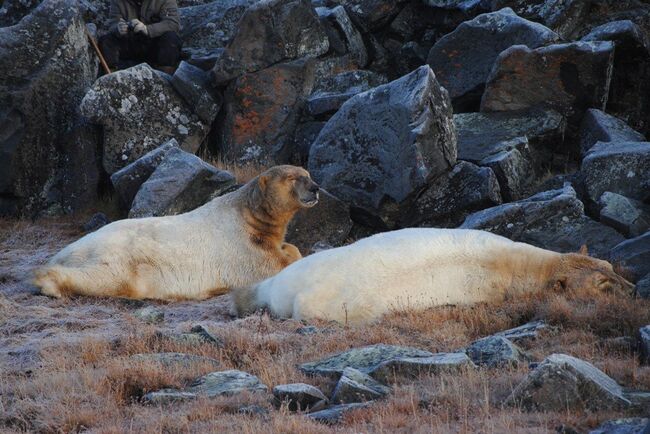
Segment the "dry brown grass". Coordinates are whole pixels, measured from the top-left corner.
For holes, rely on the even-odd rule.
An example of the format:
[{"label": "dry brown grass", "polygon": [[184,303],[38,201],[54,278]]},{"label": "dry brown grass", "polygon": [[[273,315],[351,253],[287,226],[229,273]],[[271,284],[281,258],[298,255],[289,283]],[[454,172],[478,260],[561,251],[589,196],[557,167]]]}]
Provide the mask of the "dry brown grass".
[{"label": "dry brown grass", "polygon": [[[341,425],[329,428],[283,409],[275,410],[264,396],[242,396],[162,406],[145,405],[139,401],[143,393],[163,387],[180,387],[212,369],[201,363],[187,367],[166,367],[146,362],[134,363],[127,358],[133,354],[170,351],[204,355],[218,360],[223,369],[240,369],[258,376],[269,387],[288,382],[308,382],[330,393],[334,385],[330,379],[306,377],[295,365],[356,346],[380,343],[415,346],[435,352],[456,350],[481,337],[535,319],[544,319],[552,325],[537,340],[521,343],[537,361],[554,352],[566,352],[594,363],[626,387],[650,390],[650,368],[639,366],[634,350],[616,338],[634,336],[639,326],[650,323],[650,302],[604,295],[596,299],[550,294],[518,298],[501,303],[468,307],[442,307],[420,312],[396,312],[367,327],[346,327],[324,323],[315,324],[323,331],[312,335],[296,334],[301,322],[274,320],[263,314],[235,320],[228,318],[227,296],[203,302],[152,303],[165,312],[165,321],[159,325],[145,325],[132,315],[141,303],[85,298],[54,300],[30,294],[22,280],[29,271],[66,243],[80,235],[77,222],[49,221],[33,223],[3,221],[0,225],[0,394],[0,432],[73,432],[87,430],[100,433],[146,432],[280,432],[293,433],[358,432],[459,433],[548,432],[563,424],[585,431],[608,419],[633,413],[529,413],[501,408],[501,403],[526,373],[527,368],[483,369],[462,373],[423,377],[417,381],[398,381],[390,398],[347,415]],[[158,332],[184,332],[197,322],[206,325],[224,341],[223,349],[207,343],[193,347],[160,337]],[[269,411],[266,416],[239,414],[239,407],[253,403]]]},{"label": "dry brown grass", "polygon": [[257,164],[246,164],[248,165],[235,164],[231,162],[227,162],[219,158],[212,158],[208,157],[208,162],[219,169],[228,171],[234,175],[238,183],[245,183],[254,178],[262,172],[270,167]]}]

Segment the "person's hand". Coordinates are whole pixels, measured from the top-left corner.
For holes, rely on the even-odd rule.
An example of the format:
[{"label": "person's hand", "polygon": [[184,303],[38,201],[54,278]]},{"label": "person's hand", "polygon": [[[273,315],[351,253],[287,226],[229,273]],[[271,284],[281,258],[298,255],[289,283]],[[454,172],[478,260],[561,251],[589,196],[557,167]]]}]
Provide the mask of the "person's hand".
[{"label": "person's hand", "polygon": [[126,35],[128,32],[128,23],[125,21],[121,19],[117,24],[117,28],[119,35]]},{"label": "person's hand", "polygon": [[148,36],[148,30],[145,24],[141,22],[141,21],[137,19],[133,19],[130,23],[133,28],[134,33],[143,33],[143,34]]}]

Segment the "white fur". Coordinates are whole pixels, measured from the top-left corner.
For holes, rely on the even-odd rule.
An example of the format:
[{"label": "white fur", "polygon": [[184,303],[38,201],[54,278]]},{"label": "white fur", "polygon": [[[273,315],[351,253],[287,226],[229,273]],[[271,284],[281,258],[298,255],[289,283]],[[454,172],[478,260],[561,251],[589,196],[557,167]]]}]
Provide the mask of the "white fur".
[{"label": "white fur", "polygon": [[256,285],[252,297],[257,307],[266,307],[277,316],[298,319],[321,319],[355,323],[370,321],[393,309],[413,308],[421,309],[436,305],[472,303],[490,300],[514,286],[539,285],[534,276],[528,279],[513,268],[512,276],[494,273],[495,259],[503,259],[504,255],[511,256],[514,262],[545,261],[559,254],[507,239],[487,232],[473,230],[417,228],[382,233],[346,246],[317,253],[293,263],[278,274]]},{"label": "white fur", "polygon": [[[73,292],[87,295],[121,295],[118,290],[126,281],[135,293],[128,295],[137,298],[173,299],[202,299],[214,295],[214,289],[253,284],[276,273],[282,268],[268,254],[252,245],[241,216],[233,204],[236,192],[218,198],[191,212],[174,216],[122,220],[110,224],[70,244],[53,257],[45,267],[37,272],[36,282],[46,295],[61,296],[56,283],[71,282],[78,288]],[[51,279],[48,273],[53,273],[56,277]]]}]

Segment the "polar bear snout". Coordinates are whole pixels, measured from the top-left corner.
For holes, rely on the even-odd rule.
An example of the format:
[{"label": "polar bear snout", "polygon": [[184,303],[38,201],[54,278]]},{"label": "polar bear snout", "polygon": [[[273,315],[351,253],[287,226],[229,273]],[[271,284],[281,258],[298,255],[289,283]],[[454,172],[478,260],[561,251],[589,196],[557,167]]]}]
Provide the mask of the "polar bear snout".
[{"label": "polar bear snout", "polygon": [[319,199],[320,186],[316,183],[309,177],[302,177],[299,184],[297,186],[297,191],[300,202],[303,207],[312,207],[318,203]]}]

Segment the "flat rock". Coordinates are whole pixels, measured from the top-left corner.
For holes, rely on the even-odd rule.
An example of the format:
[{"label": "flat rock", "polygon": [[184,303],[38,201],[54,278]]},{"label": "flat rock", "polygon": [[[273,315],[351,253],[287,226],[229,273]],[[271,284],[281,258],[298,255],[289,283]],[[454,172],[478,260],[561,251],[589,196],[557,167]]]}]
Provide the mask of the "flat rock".
[{"label": "flat rock", "polygon": [[534,339],[538,337],[538,331],[548,328],[544,321],[533,321],[514,328],[499,332],[496,333],[492,336],[498,336],[506,338],[511,341],[516,342],[520,340],[527,339]]},{"label": "flat rock", "polygon": [[215,359],[208,357],[190,354],[171,352],[166,352],[164,353],[147,353],[135,354],[129,357],[129,361],[133,363],[139,363],[149,365],[158,365],[165,368],[175,369],[176,370],[181,368],[188,369],[194,366],[199,365],[208,367],[212,369],[217,369],[220,367],[220,363]]},{"label": "flat rock", "polygon": [[309,0],[266,0],[255,3],[247,9],[237,24],[234,34],[226,46],[222,56],[218,58],[212,71],[213,82],[217,85],[221,85],[241,75],[258,71],[280,62],[307,57],[315,58],[329,50],[329,41]]},{"label": "flat rock", "polygon": [[310,208],[299,210],[289,224],[285,238],[287,242],[295,244],[304,255],[308,254],[313,245],[320,242],[333,247],[341,246],[348,237],[352,227],[349,206],[322,189],[319,194],[319,203]]},{"label": "flat rock", "polygon": [[650,365],[650,325],[639,328],[639,345],[641,360],[643,364]]},{"label": "flat rock", "polygon": [[622,120],[613,116],[609,115],[598,109],[588,109],[584,115],[580,129],[580,148],[583,155],[587,153],[597,142],[638,142],[645,141],[645,136],[634,130]]},{"label": "flat rock", "polygon": [[84,97],[80,107],[81,113],[92,121],[103,126],[104,142],[103,164],[106,171],[111,174],[139,158],[156,147],[172,138],[176,139],[182,149],[191,153],[195,153],[208,132],[210,126],[203,123],[190,107],[176,92],[164,75],[155,71],[145,63],[100,77]]},{"label": "flat rock", "polygon": [[371,403],[368,402],[364,403],[356,403],[335,405],[323,410],[311,413],[306,416],[311,419],[323,423],[332,425],[341,422],[341,421],[346,413],[357,409],[361,409],[369,407]]},{"label": "flat rock", "polygon": [[396,357],[383,362],[369,372],[370,375],[377,380],[386,383],[392,382],[397,378],[416,378],[422,374],[437,375],[443,373],[458,372],[464,369],[470,369],[476,366],[465,353],[436,353],[429,357]]},{"label": "flat rock", "polygon": [[589,432],[589,434],[646,434],[650,429],[650,419],[646,418],[627,418],[623,419],[612,420],[605,422],[595,429]]},{"label": "flat rock", "polygon": [[436,80],[430,68],[426,65],[399,79],[357,95],[348,100],[326,124],[311,147],[309,157],[309,169],[314,180],[337,197],[366,214],[378,225],[391,226],[394,222],[396,209],[409,195],[425,186],[430,177],[441,174],[451,169],[456,162],[456,135],[451,112],[451,105],[447,93]]},{"label": "flat rock", "polygon": [[577,252],[585,243],[593,255],[600,258],[607,258],[611,249],[624,240],[623,236],[613,229],[590,219],[584,213],[584,204],[578,199],[574,189],[567,182],[562,189],[542,192],[528,198],[479,211],[467,217],[461,227],[467,229],[481,229],[501,235],[516,241],[525,242],[543,248],[560,252]]},{"label": "flat rock", "polygon": [[154,324],[162,322],[164,319],[164,311],[163,311],[155,306],[147,306],[136,310],[133,314],[134,316],[144,322],[150,324]]},{"label": "flat rock", "polygon": [[358,70],[356,71],[347,71],[329,78],[325,79],[307,99],[306,108],[308,115],[315,116],[335,112],[351,97],[380,85],[385,84],[387,80],[384,76],[368,71]]},{"label": "flat rock", "polygon": [[609,257],[609,261],[613,263],[618,264],[625,268],[627,273],[630,273],[631,280],[635,281],[646,275],[650,274],[650,231],[635,238],[624,241],[614,247],[611,251]]},{"label": "flat rock", "polygon": [[471,20],[461,23],[454,31],[443,36],[430,50],[427,60],[439,81],[448,91],[456,112],[470,111],[479,107],[484,87],[496,59],[502,51],[514,45],[524,45],[530,48],[535,48],[557,42],[559,38],[557,34],[539,23],[532,22],[518,16],[508,7],[495,12],[482,14]]},{"label": "flat rock", "polygon": [[402,357],[415,358],[428,358],[434,354],[421,349],[381,344],[377,344],[358,348],[354,348],[314,362],[304,363],[299,366],[300,370],[310,375],[322,375],[338,377],[343,373],[344,369],[350,367],[358,370],[363,373],[367,374],[375,369],[382,363],[388,360]]},{"label": "flat rock", "polygon": [[93,232],[110,223],[110,221],[106,215],[101,212],[99,212],[92,215],[91,217],[82,227],[85,232]]},{"label": "flat rock", "polygon": [[530,373],[515,388],[506,401],[506,405],[517,405],[527,410],[546,411],[563,411],[581,409],[587,409],[594,412],[603,410],[622,409],[629,407],[630,401],[623,397],[622,388],[611,378],[588,362],[563,354],[554,354],[549,356]]},{"label": "flat rock", "polygon": [[141,186],[151,175],[167,155],[170,150],[174,148],[178,148],[178,143],[174,138],[157,147],[123,168],[112,174],[110,178],[113,185],[120,198],[121,203],[125,208],[130,209],[132,202]]},{"label": "flat rock", "polygon": [[236,181],[234,176],[226,171],[219,170],[203,161],[198,157],[176,148],[172,148],[168,153],[149,178],[140,188],[133,201],[129,214],[130,218],[170,215],[180,214],[192,210],[227,191],[235,185]]},{"label": "flat rock", "polygon": [[421,226],[446,227],[455,227],[462,223],[466,216],[473,212],[502,203],[499,183],[492,169],[485,167],[480,167],[465,161],[459,161],[450,172],[441,175],[431,180],[426,188],[417,194],[412,207],[399,224],[404,227]]},{"label": "flat rock", "polygon": [[209,79],[208,74],[201,69],[182,60],[172,77],[171,83],[174,88],[183,98],[186,102],[206,125],[211,125],[218,113],[222,102],[219,94],[214,91],[209,83]]},{"label": "flat rock", "polygon": [[617,142],[605,143],[599,142],[591,148],[583,160],[580,171],[584,179],[585,189],[590,200],[597,203],[603,193],[607,191],[620,194],[633,199],[644,201],[650,199],[650,142]]},{"label": "flat rock", "polygon": [[318,403],[323,401],[327,402],[328,400],[326,396],[317,388],[311,385],[303,383],[294,383],[275,386],[272,392],[278,403],[282,403],[287,402],[289,410],[294,411],[299,410],[303,411],[313,407]]},{"label": "flat rock", "polygon": [[267,165],[289,163],[298,152],[295,148],[293,139],[306,98],[311,92],[314,84],[314,62],[305,59],[287,63],[281,63],[257,72],[244,74],[231,83],[225,93],[225,103],[222,109],[223,113],[217,123],[220,156],[226,161],[234,162],[241,165],[250,164],[263,164]]},{"label": "flat rock", "polygon": [[176,389],[164,389],[148,393],[143,397],[143,401],[154,404],[166,404],[171,402],[191,400],[199,397],[212,398],[223,396],[230,396],[245,392],[254,393],[267,392],[268,388],[255,376],[238,370],[228,370],[209,373],[199,378],[188,387],[180,390]]},{"label": "flat rock", "polygon": [[491,367],[512,366],[517,365],[528,360],[528,358],[524,351],[508,339],[502,336],[488,336],[472,343],[465,351],[472,361],[477,365]]},{"label": "flat rock", "polygon": [[97,74],[96,64],[88,44],[81,8],[75,0],[53,0],[35,1],[4,1],[0,9],[0,22],[8,18],[7,27],[0,27],[0,215],[14,215],[35,216],[40,213],[53,215],[72,212],[97,199],[97,188],[99,173],[96,154],[101,138],[93,126],[85,123],[78,113],[78,106]]},{"label": "flat rock", "polygon": [[605,224],[614,228],[623,234],[628,237],[636,237],[650,230],[650,206],[638,201],[615,193],[606,192],[599,198],[600,212],[600,221]]},{"label": "flat rock", "polygon": [[550,108],[566,116],[570,126],[577,127],[586,109],[591,108],[604,109],[607,99],[613,62],[614,44],[608,41],[601,42],[578,42],[552,45],[535,49],[520,45],[513,46],[502,52],[498,57],[487,81],[481,104],[481,111],[507,111],[538,107]]},{"label": "flat rock", "polygon": [[334,390],[331,401],[335,404],[342,404],[369,401],[382,398],[390,392],[390,387],[383,385],[368,375],[356,369],[348,367],[344,369],[342,374]]}]

